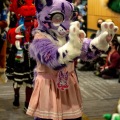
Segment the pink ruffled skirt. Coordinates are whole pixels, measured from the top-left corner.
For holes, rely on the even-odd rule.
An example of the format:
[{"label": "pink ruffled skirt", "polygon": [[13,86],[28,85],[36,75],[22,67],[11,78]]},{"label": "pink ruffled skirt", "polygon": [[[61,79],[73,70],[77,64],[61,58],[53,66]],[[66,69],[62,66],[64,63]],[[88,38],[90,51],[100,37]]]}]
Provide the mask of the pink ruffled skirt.
[{"label": "pink ruffled skirt", "polygon": [[57,76],[55,76],[43,73],[38,74],[35,80],[34,90],[32,94],[31,98],[27,112],[28,115],[41,118],[57,120],[69,119],[73,119],[78,118],[82,116],[82,108],[81,103],[82,103],[80,90],[76,75],[74,72],[71,72],[68,78],[69,88],[63,91],[59,90],[56,86],[56,82]]}]

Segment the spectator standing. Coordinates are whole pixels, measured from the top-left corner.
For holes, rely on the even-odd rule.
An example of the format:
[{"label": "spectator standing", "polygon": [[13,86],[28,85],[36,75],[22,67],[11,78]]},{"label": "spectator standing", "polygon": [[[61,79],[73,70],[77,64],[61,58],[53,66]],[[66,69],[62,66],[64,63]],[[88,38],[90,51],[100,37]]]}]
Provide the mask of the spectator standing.
[{"label": "spectator standing", "polygon": [[6,71],[6,49],[7,45],[6,36],[6,30],[5,30],[7,27],[8,26],[7,21],[7,11],[8,13],[7,8],[6,2],[8,1],[4,0],[6,1],[0,1],[0,81],[5,82],[7,82],[7,78],[5,73]]}]

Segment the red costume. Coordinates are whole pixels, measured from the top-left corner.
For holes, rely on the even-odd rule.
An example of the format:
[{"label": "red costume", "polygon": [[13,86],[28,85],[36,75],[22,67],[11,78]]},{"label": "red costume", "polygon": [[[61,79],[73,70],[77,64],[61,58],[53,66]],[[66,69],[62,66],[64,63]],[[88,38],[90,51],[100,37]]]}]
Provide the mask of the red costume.
[{"label": "red costume", "polygon": [[33,87],[33,70],[35,65],[36,65],[34,60],[29,57],[28,48],[29,44],[32,40],[32,37],[31,32],[34,27],[35,11],[35,7],[33,3],[33,0],[23,0],[25,1],[18,0],[16,3],[16,0],[11,0],[10,9],[11,12],[14,12],[17,18],[17,24],[15,24],[14,28],[10,28],[8,32],[7,37],[8,40],[12,45],[11,51],[7,60],[7,72],[8,78],[13,80],[14,81],[13,85],[14,91],[15,92],[13,104],[15,107],[19,107],[20,104],[19,99],[20,94],[19,91],[22,84],[25,83],[26,87],[25,95],[26,95],[25,101],[25,105],[24,109],[26,110],[28,106],[30,98],[32,93]]}]

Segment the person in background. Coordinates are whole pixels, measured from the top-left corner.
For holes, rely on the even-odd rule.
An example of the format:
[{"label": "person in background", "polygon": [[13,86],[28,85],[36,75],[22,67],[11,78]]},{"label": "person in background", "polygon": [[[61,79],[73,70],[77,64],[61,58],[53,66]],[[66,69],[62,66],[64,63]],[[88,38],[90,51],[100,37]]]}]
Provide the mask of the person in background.
[{"label": "person in background", "polygon": [[80,0],[80,2],[78,6],[77,6],[79,9],[79,13],[81,17],[79,18],[82,18],[81,25],[81,29],[85,31],[86,35],[87,33],[87,2],[85,2],[82,0]]},{"label": "person in background", "polygon": [[101,66],[100,65],[99,71],[100,71],[98,75],[99,76],[105,79],[117,78],[118,76],[117,72],[120,67],[120,57],[119,50],[120,44],[118,42],[117,37],[116,35],[112,41],[111,41],[109,45],[110,45],[110,48],[107,56],[105,65]]},{"label": "person in background", "polygon": [[[82,28],[82,25],[84,21],[82,15],[80,14],[78,6],[81,2],[81,0],[74,0],[73,2],[74,8],[74,12],[73,21],[79,21],[80,23],[80,28]],[[78,59],[77,59],[74,60],[75,66],[76,68],[77,66],[78,61],[77,63]]]},{"label": "person in background", "polygon": [[[95,69],[94,74],[97,74],[95,75],[99,74],[98,70],[101,65],[102,67],[105,63],[107,55],[109,50],[107,51],[102,54],[100,54],[102,55],[98,57],[94,62]],[[103,21],[107,22],[111,22],[115,23],[110,19],[108,19],[104,20],[103,18],[99,18],[97,21],[97,25],[98,29],[96,33],[97,34],[92,35],[93,38],[99,36],[101,33],[101,26],[102,22],[105,22]]]},{"label": "person in background", "polygon": [[[93,71],[97,68],[95,68],[97,62],[102,60],[101,59],[100,57],[95,60],[91,62],[86,62],[88,61],[85,62],[81,60],[81,63],[83,63],[83,66],[79,68],[78,69],[78,70],[83,71]],[[97,20],[97,25],[98,29],[96,33],[94,33],[89,37],[92,39],[93,39],[98,36],[100,35],[101,31],[101,23],[104,22],[104,19],[100,18]]]},{"label": "person in background", "polygon": [[98,29],[96,33],[96,38],[99,34],[100,36],[101,30],[101,23],[105,21],[104,19],[100,18],[97,20],[97,25]]},{"label": "person in background", "polygon": [[82,25],[84,22],[84,20],[82,14],[80,12],[78,7],[81,2],[81,0],[75,0],[73,1],[74,9],[74,15],[75,13],[73,20],[74,21],[79,21],[80,23],[80,27],[82,30]]},{"label": "person in background", "polygon": [[[12,103],[14,108],[19,108],[21,105],[20,99],[21,93],[20,91],[22,86],[25,85],[25,93],[24,108],[25,113],[28,107],[29,103],[29,102],[33,89],[33,72],[34,68],[36,65],[36,61],[31,58],[30,57],[28,49],[30,44],[31,43],[33,38],[32,34],[32,30],[35,26],[34,25],[35,11],[35,7],[31,0],[27,0],[23,1],[19,0],[18,1],[16,5],[16,0],[11,0],[9,9],[10,13],[9,20],[9,29],[7,33],[7,39],[11,45],[11,46],[8,57],[7,58],[7,67],[6,74],[9,80],[13,80],[13,88],[14,94],[13,103]],[[16,32],[18,36],[19,34],[19,38],[15,36],[16,34]]]},{"label": "person in background", "polygon": [[101,23],[104,22],[111,22],[115,23],[110,19],[108,19],[104,20],[103,18],[99,18],[97,21],[97,25],[98,31],[97,29],[96,33],[91,34],[90,38],[92,39],[100,35],[101,31]]},{"label": "person in background", "polygon": [[7,3],[6,5],[7,1],[7,0],[3,1],[0,1],[0,80],[2,83],[6,83],[7,82],[7,78],[5,73],[6,71],[6,49],[7,45],[6,36],[6,30],[5,30],[7,27],[8,26],[7,21]]}]

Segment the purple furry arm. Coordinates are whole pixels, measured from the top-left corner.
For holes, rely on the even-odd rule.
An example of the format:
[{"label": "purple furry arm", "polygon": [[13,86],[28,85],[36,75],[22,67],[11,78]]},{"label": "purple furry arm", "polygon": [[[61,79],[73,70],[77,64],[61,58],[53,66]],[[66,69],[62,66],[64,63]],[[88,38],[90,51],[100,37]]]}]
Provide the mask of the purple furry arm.
[{"label": "purple furry arm", "polygon": [[91,39],[85,38],[83,42],[83,44],[81,52],[80,59],[82,59],[84,61],[88,61],[89,62],[94,60],[95,59],[99,57],[102,52],[103,51],[99,51],[95,46],[93,46],[94,52],[90,50],[92,49],[89,48],[90,44],[91,40],[92,41]]},{"label": "purple furry arm", "polygon": [[59,55],[58,51],[58,47],[52,43],[49,39],[45,38],[41,39],[40,40],[38,39],[33,40],[33,42],[31,43],[29,48],[30,56],[36,60],[42,62],[40,63],[45,64],[49,67],[56,70],[63,68],[63,67],[67,65],[64,64],[60,64],[58,61]]}]

